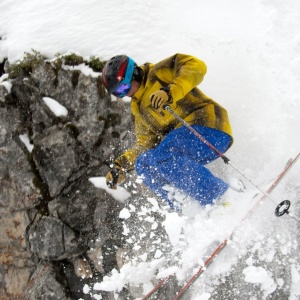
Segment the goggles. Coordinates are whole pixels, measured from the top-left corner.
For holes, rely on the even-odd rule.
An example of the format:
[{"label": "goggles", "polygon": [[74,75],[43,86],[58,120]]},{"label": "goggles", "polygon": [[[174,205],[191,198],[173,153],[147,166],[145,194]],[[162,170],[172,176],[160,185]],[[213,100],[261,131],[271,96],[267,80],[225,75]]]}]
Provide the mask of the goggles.
[{"label": "goggles", "polygon": [[130,91],[131,87],[131,83],[127,83],[123,80],[112,93],[115,96],[121,98],[123,97]]},{"label": "goggles", "polygon": [[127,64],[122,65],[117,76],[117,77],[120,81],[119,83],[112,93],[114,95],[121,98],[123,97],[130,91],[131,87],[131,82],[133,74],[134,68],[134,61],[130,58],[128,58],[128,60]]}]

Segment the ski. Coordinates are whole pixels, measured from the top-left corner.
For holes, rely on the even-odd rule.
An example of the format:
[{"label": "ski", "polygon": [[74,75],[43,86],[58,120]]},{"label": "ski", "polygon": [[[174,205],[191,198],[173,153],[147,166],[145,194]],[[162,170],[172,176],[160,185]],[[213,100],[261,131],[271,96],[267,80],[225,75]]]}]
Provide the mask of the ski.
[{"label": "ski", "polygon": [[[240,225],[238,225],[231,233],[231,234],[220,243],[218,245],[209,256],[204,263],[182,288],[177,294],[174,298],[174,300],[178,300],[187,290],[195,281],[207,268],[213,261],[217,256],[227,245],[229,240],[233,237]],[[239,224],[240,224],[251,215],[256,208],[260,202],[266,198],[268,194],[270,194],[281,181],[288,172],[300,157],[300,151],[295,158],[289,160],[284,169],[276,178],[268,189],[256,202],[252,208],[244,217]],[[148,298],[169,280],[174,276],[169,275],[169,276],[160,281],[149,293],[142,298],[142,300],[150,299]]]}]

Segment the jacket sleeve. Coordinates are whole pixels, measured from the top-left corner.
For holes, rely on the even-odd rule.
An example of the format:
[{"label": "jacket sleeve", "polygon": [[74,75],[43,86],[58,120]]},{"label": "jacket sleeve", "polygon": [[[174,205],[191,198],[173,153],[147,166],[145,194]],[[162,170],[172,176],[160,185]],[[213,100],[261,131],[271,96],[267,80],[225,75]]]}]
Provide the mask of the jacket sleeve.
[{"label": "jacket sleeve", "polygon": [[148,150],[156,145],[157,138],[156,134],[151,131],[147,127],[137,120],[135,122],[135,127],[136,141],[132,148],[128,150],[123,154],[116,159],[115,162],[117,164],[127,171],[134,169],[134,165],[136,160],[138,156],[147,150]]},{"label": "jacket sleeve", "polygon": [[176,54],[164,60],[158,64],[155,71],[157,78],[164,77],[166,73],[166,69],[171,69],[173,74],[172,73],[172,78],[169,82],[170,92],[174,101],[182,99],[185,95],[202,82],[207,70],[206,65],[204,62],[193,56],[182,54]]}]

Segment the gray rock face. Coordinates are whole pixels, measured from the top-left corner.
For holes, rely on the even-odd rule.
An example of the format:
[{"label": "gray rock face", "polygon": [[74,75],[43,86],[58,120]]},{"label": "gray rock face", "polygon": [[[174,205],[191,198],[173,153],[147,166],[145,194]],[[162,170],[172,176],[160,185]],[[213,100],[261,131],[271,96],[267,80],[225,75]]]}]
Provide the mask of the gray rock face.
[{"label": "gray rock face", "polygon": [[[0,298],[45,299],[76,299],[90,297],[82,293],[83,285],[99,279],[117,265],[115,251],[123,245],[122,225],[119,221],[119,212],[125,206],[105,192],[94,187],[88,178],[98,176],[104,176],[108,170],[106,161],[117,156],[131,144],[134,138],[131,131],[132,119],[129,104],[114,102],[105,94],[101,79],[84,75],[81,71],[66,67],[58,68],[53,62],[43,61],[34,67],[30,75],[26,77],[22,72],[12,82],[11,94],[4,87],[0,86],[0,208],[1,215],[0,246],[0,278],[3,283],[0,293]],[[45,103],[44,96],[55,100],[67,109],[67,115],[59,116]],[[27,142],[24,142],[23,136],[27,137]],[[110,297],[108,292],[105,297]]]},{"label": "gray rock face", "polygon": [[40,191],[35,187],[33,183],[35,176],[31,169],[30,163],[27,157],[28,155],[19,139],[18,133],[21,133],[22,114],[19,108],[14,109],[8,106],[9,107],[0,107],[0,176],[0,181],[1,194],[0,203],[0,211],[7,211],[24,209],[33,207],[39,203]]},{"label": "gray rock face", "polygon": [[81,254],[88,248],[85,246],[81,243],[73,230],[69,227],[65,225],[62,221],[57,218],[50,217],[44,216],[33,226],[30,227],[28,234],[31,252],[35,254],[40,258],[44,260],[60,260]]},{"label": "gray rock face", "polygon": [[80,163],[79,156],[76,152],[75,140],[71,137],[66,129],[54,126],[46,129],[43,133],[34,139],[33,159],[44,181],[48,184],[50,197],[52,198],[59,194],[68,180],[69,177],[80,168]]},{"label": "gray rock face", "polygon": [[65,279],[60,274],[62,273],[59,267],[50,265],[51,264],[44,264],[38,264],[37,268],[31,277],[29,284],[29,287],[26,292],[24,296],[25,299],[37,299],[52,300],[56,299],[67,300],[73,299],[70,293],[66,288],[67,283]]}]

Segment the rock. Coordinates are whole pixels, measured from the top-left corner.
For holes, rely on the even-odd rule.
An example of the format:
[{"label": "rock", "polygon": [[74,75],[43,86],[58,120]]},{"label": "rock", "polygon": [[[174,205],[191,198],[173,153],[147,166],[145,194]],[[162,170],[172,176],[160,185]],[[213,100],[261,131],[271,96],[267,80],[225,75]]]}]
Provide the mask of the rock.
[{"label": "rock", "polygon": [[0,105],[0,146],[2,147],[8,145],[10,140],[16,132],[20,132],[22,128],[21,124],[22,120],[22,113],[20,109],[18,108],[14,108],[9,106],[7,107],[1,107]]},{"label": "rock", "polygon": [[1,165],[0,170],[0,186],[1,192],[0,205],[0,209],[5,208],[12,210],[31,208],[38,204],[41,196],[39,189],[35,187],[33,183],[35,176],[28,159],[28,152],[23,143],[19,140],[19,135],[22,131],[22,117],[21,110],[10,107],[0,107],[0,161]]},{"label": "rock", "polygon": [[8,100],[6,99],[8,96],[8,92],[6,88],[4,87],[6,86],[0,85],[0,103],[4,103]]},{"label": "rock", "polygon": [[29,282],[28,289],[24,298],[29,300],[39,300],[37,299],[50,300],[56,299],[63,300],[71,300],[70,292],[66,289],[67,283],[64,277],[59,274],[63,273],[60,267],[47,263],[40,263],[37,267]]},{"label": "rock", "polygon": [[35,82],[39,89],[41,93],[41,94],[48,95],[55,93],[56,86],[57,82],[57,77],[56,72],[51,63],[49,62],[42,61],[37,67],[33,69],[31,76],[31,79]]},{"label": "rock", "polygon": [[39,204],[41,196],[40,190],[33,184],[36,176],[32,170],[25,145],[20,140],[19,135],[22,131],[22,117],[21,110],[8,106],[10,107],[0,107],[0,189],[1,193],[0,204],[0,211],[11,210],[17,210],[31,208]]},{"label": "rock", "polygon": [[84,279],[85,278],[89,278],[93,277],[92,269],[91,268],[89,264],[86,259],[78,257],[73,261],[75,274],[79,277]]},{"label": "rock", "polygon": [[60,193],[63,188],[67,183],[68,178],[80,167],[79,157],[76,151],[75,146],[76,144],[74,139],[70,137],[67,130],[56,127],[51,127],[43,131],[43,135],[38,136],[34,140],[33,158],[36,165],[39,170],[39,173],[49,188],[50,197],[54,197]]},{"label": "rock", "polygon": [[41,199],[41,190],[34,184],[36,177],[37,178],[33,171],[26,155],[22,150],[20,146],[20,142],[16,143],[14,140],[10,140],[5,147],[0,148],[0,161],[1,165],[0,170],[0,188],[1,192],[0,205],[0,211],[9,210],[16,210],[32,208],[39,204]]},{"label": "rock", "polygon": [[[61,66],[46,60],[34,65],[31,75],[26,72],[19,72],[12,81],[11,93],[7,94],[5,87],[0,86],[0,215],[2,227],[0,233],[0,278],[4,288],[0,292],[0,298],[21,297],[25,299],[92,299],[91,295],[85,295],[82,291],[84,286],[100,279],[118,265],[116,259],[124,242],[119,214],[124,206],[103,190],[95,188],[89,181],[89,177],[104,176],[108,170],[106,163],[109,159],[113,159],[130,146],[134,139],[134,135],[131,131],[133,124],[129,103],[112,102],[110,97],[105,93],[101,79],[85,75],[72,67]],[[57,101],[68,110],[68,115],[57,117],[43,100],[46,96]],[[29,148],[19,137],[25,133],[33,149]],[[101,292],[103,299],[114,298],[113,293]]]},{"label": "rock", "polygon": [[[3,289],[7,293],[13,297],[19,298],[26,288],[31,274],[34,269],[34,264],[31,259],[32,255],[27,249],[27,246],[25,241],[26,229],[30,222],[26,211],[17,211],[19,212],[0,213],[0,220],[1,225],[0,236],[0,277]],[[0,298],[2,299],[3,292],[0,291]]]},{"label": "rock", "polygon": [[4,214],[4,213],[0,214],[1,229],[0,234],[0,249],[4,249],[8,245],[14,245],[19,250],[26,249],[25,237],[27,225],[31,224],[26,211],[19,211],[17,212],[12,212]]},{"label": "rock", "polygon": [[92,261],[94,266],[97,271],[97,272],[104,273],[103,262],[103,257],[101,248],[91,248],[91,249],[87,251],[87,255],[91,261]]},{"label": "rock", "polygon": [[31,252],[35,254],[40,258],[44,260],[54,260],[52,261],[61,260],[70,257],[79,255],[86,251],[87,247],[82,244],[74,231],[63,223],[62,221],[56,218],[45,216],[38,220],[35,225],[30,228],[28,232],[30,247]]},{"label": "rock", "polygon": [[33,269],[27,268],[18,268],[12,267],[7,270],[7,273],[4,282],[8,294],[12,295],[12,297],[17,297],[20,299],[19,297],[23,294],[26,289],[32,270]]}]

